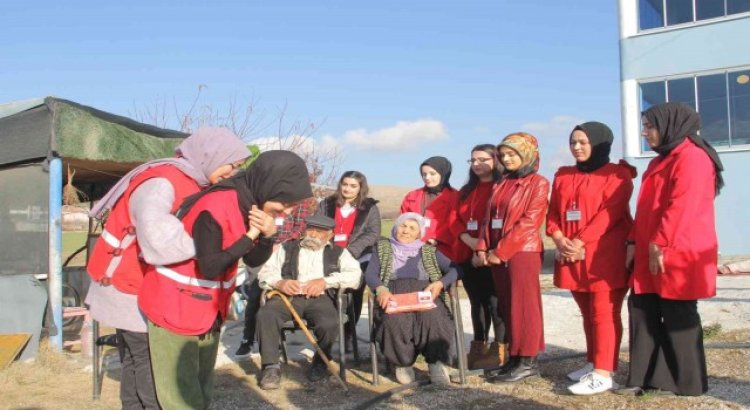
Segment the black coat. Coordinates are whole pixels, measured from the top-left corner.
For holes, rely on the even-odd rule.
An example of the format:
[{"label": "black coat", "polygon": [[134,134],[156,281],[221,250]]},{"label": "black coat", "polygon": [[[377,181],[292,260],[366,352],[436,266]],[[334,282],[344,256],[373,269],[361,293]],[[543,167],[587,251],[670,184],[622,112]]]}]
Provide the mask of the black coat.
[{"label": "black coat", "polygon": [[[353,229],[348,242],[347,250],[351,253],[354,258],[359,259],[364,255],[372,252],[374,246],[381,235],[381,220],[379,210],[377,206],[378,201],[371,198],[366,198],[358,207]],[[337,205],[336,200],[336,196],[330,196],[320,201],[315,214],[321,214],[335,219],[335,213]]]}]

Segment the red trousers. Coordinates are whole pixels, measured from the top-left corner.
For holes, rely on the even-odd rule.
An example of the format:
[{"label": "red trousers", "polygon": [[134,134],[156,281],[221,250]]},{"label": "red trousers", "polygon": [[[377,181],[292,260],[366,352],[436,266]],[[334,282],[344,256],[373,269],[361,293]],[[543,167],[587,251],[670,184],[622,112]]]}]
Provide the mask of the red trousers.
[{"label": "red trousers", "polygon": [[583,292],[571,291],[573,297],[580,309],[582,316],[587,348],[587,361],[593,364],[594,368],[614,372],[617,368],[620,346],[623,330],[620,312],[627,289],[613,289],[594,292]]},{"label": "red trousers", "polygon": [[509,260],[507,265],[492,265],[492,274],[498,300],[498,309],[501,317],[506,326],[506,340],[509,344],[508,354],[514,356],[537,356],[544,348],[542,303],[539,277],[542,265],[542,252],[518,252]]}]

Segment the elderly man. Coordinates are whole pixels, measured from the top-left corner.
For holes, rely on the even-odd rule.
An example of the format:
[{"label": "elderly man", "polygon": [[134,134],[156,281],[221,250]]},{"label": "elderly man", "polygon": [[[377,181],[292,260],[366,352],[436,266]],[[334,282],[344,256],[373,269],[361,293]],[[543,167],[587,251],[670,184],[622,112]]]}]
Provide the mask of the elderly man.
[{"label": "elderly man", "polygon": [[[348,251],[330,242],[334,235],[333,231],[335,224],[334,219],[320,215],[314,215],[307,218],[305,234],[301,240],[294,240],[284,243],[270,258],[258,274],[259,286],[266,290],[276,289],[288,296],[295,310],[310,324],[322,350],[329,355],[337,336],[338,322],[338,313],[329,289],[358,288],[362,274],[359,264]],[[262,366],[263,368],[259,384],[262,389],[270,390],[278,388],[281,380],[281,370],[279,364],[280,331],[284,322],[293,319],[279,298],[272,298],[258,311],[257,320]],[[316,355],[308,372],[308,380],[315,381],[322,379],[327,373],[326,367],[321,358]]]}]

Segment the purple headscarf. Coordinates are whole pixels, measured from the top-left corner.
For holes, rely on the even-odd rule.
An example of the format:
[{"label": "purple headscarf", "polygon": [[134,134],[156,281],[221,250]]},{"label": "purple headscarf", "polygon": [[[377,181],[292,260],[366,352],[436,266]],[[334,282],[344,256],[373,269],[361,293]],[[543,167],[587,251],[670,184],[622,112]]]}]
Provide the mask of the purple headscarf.
[{"label": "purple headscarf", "polygon": [[140,173],[150,168],[167,164],[175,166],[198,183],[202,187],[209,185],[208,176],[221,166],[234,163],[249,157],[251,153],[244,142],[230,130],[226,128],[201,127],[175,148],[176,158],[169,158],[159,159],[142,164],[129,172],[118,181],[115,185],[89,212],[92,217],[101,218],[106,210],[112,208],[126,190],[131,180]]},{"label": "purple headscarf", "polygon": [[420,228],[420,238],[425,235],[425,223],[424,219],[420,214],[412,212],[408,212],[400,215],[396,220],[392,229],[390,241],[393,251],[393,260],[392,271],[394,272],[403,266],[404,266],[408,259],[417,256],[424,243],[419,239],[407,244],[402,243],[396,238],[397,228],[405,221],[410,219],[416,221]]}]

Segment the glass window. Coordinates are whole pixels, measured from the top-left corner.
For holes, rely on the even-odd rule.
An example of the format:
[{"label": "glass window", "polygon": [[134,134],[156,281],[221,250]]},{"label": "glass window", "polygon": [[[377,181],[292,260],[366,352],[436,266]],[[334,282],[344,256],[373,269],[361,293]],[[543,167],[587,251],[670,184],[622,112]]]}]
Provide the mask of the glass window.
[{"label": "glass window", "polygon": [[693,21],[693,9],[692,5],[693,0],[666,0],[667,8],[667,25],[674,25]]},{"label": "glass window", "polygon": [[701,20],[719,17],[724,16],[725,12],[724,7],[724,0],[695,0],[696,10],[696,20]]},{"label": "glass window", "polygon": [[727,0],[727,14],[733,14],[746,12],[750,11],[750,0]]},{"label": "glass window", "polygon": [[726,74],[721,74],[702,76],[697,77],[698,97],[698,110],[700,114],[702,123],[700,136],[714,145],[729,145],[729,128],[728,119]]},{"label": "glass window", "polygon": [[663,0],[639,0],[639,25],[641,30],[643,30],[660,27],[664,27],[664,19]]},{"label": "glass window", "polygon": [[750,70],[738,72],[728,73],[730,107],[731,145],[750,144]]},{"label": "glass window", "polygon": [[654,105],[666,102],[665,81],[656,81],[658,82],[641,83],[641,111],[645,111]]},{"label": "glass window", "polygon": [[686,78],[671,80],[667,81],[668,96],[667,100],[671,102],[683,102],[689,104],[696,110],[695,95],[695,89],[694,78]]}]

